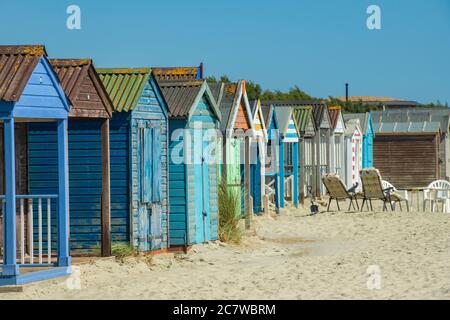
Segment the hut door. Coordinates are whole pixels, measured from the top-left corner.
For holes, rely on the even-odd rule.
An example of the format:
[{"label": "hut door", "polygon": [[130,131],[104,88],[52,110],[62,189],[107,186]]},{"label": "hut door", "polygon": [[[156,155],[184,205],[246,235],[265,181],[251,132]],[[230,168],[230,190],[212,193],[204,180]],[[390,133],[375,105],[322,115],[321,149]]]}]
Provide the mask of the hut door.
[{"label": "hut door", "polygon": [[205,130],[194,130],[194,150],[193,154],[194,158],[195,200],[195,211],[196,233],[196,243],[202,243],[211,240],[210,229],[211,220],[209,206],[210,195],[209,187],[209,157],[208,152],[209,148],[208,143],[209,143],[208,139],[205,139]]},{"label": "hut door", "polygon": [[[227,154],[227,179],[228,187],[234,194],[239,199],[241,199],[241,166],[240,168],[241,158],[240,149],[241,141],[238,139],[230,139],[227,144],[228,151]],[[241,204],[236,209],[236,215],[241,217]]]},{"label": "hut door", "polygon": [[141,250],[147,251],[161,248],[162,240],[161,222],[162,216],[162,209],[161,205],[162,201],[161,187],[160,183],[162,178],[160,145],[161,141],[161,131],[159,123],[147,120],[140,123],[139,130],[139,169],[140,193],[138,206],[139,218],[139,246]]}]

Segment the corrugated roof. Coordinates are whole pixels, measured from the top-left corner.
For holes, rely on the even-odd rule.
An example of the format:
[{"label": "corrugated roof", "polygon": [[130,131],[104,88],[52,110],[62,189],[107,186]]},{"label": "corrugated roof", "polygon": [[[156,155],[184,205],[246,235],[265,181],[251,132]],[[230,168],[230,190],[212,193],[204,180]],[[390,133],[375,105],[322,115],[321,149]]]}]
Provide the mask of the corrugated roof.
[{"label": "corrugated roof", "polygon": [[157,80],[163,81],[167,81],[171,80],[173,81],[178,80],[182,81],[191,80],[202,80],[201,70],[201,66],[196,66],[194,67],[153,67],[152,70],[154,75]]},{"label": "corrugated roof", "polygon": [[425,133],[433,134],[440,131],[445,133],[449,131],[450,121],[450,110],[444,109],[410,109],[401,111],[400,110],[378,111],[372,112],[372,116],[375,132],[379,134],[404,134]]},{"label": "corrugated roof", "polygon": [[311,120],[312,112],[312,107],[310,106],[306,106],[304,107],[298,107],[294,109],[294,117],[295,119],[300,132],[304,133],[304,132],[308,131]]},{"label": "corrugated roof", "polygon": [[71,113],[75,111],[79,108],[78,103],[79,101],[78,96],[86,79],[90,77],[101,99],[104,109],[98,117],[111,117],[113,108],[112,103],[94,67],[92,59],[49,59],[50,62],[59,79],[63,89],[66,95],[69,99],[73,107]]},{"label": "corrugated roof", "polygon": [[160,87],[166,101],[168,105],[169,112],[169,116],[173,118],[184,118],[188,116],[193,104],[198,96],[203,85],[205,81],[157,81]]},{"label": "corrugated roof", "polygon": [[102,82],[107,91],[112,102],[113,102],[114,110],[118,112],[127,112],[133,110],[136,106],[139,100],[143,90],[151,75],[151,68],[136,68],[114,69],[98,68],[97,71]]},{"label": "corrugated roof", "polygon": [[18,46],[0,45],[0,100],[12,102],[17,102],[20,98],[26,85],[28,82],[34,70],[42,57],[47,55],[44,45],[34,45]]}]

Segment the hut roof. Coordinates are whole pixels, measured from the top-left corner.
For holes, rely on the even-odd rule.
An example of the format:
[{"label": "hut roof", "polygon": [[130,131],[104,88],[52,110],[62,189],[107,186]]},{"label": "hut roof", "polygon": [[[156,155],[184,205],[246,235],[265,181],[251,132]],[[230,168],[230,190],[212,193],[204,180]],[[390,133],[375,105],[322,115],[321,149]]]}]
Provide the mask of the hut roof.
[{"label": "hut roof", "polygon": [[245,85],[245,81],[241,80],[234,83],[223,83],[214,85],[212,90],[215,94],[216,100],[220,110],[222,117],[221,126],[221,130],[224,132],[232,126],[233,117],[235,113],[239,107],[241,101],[244,101],[246,115],[250,124],[250,127],[254,130],[253,125],[251,107],[249,102],[246,97]]},{"label": "hut roof", "polygon": [[374,129],[377,134],[437,134],[439,131],[445,133],[449,131],[450,121],[450,109],[409,109],[401,111],[400,110],[378,111],[372,112],[373,121],[374,125]]},{"label": "hut roof", "polygon": [[169,109],[169,116],[172,118],[187,118],[195,103],[199,99],[201,95],[206,94],[207,97],[218,119],[221,119],[221,114],[218,110],[215,100],[208,85],[205,80],[201,80],[193,81],[189,80],[187,81],[157,81],[160,87]]},{"label": "hut roof", "polygon": [[294,109],[294,117],[296,121],[298,127],[301,134],[305,134],[307,133],[312,134],[314,130],[314,124],[312,118],[312,107],[310,106],[304,106],[302,107],[298,107]]},{"label": "hut roof", "polygon": [[333,107],[329,107],[329,111],[331,123],[331,126],[333,130],[336,129],[337,126],[339,121],[339,117],[341,116],[341,107],[337,106]]},{"label": "hut roof", "polygon": [[[95,70],[92,59],[49,59],[50,62],[59,79],[64,91],[71,102],[73,107],[71,111],[71,116],[80,116],[85,114],[94,113],[96,117],[103,118],[111,118],[113,107],[112,102],[96,71]],[[80,94],[84,86],[88,86],[91,82],[101,100],[102,107],[98,110],[94,110],[95,106],[94,105],[90,106],[86,105],[89,98],[80,99]],[[98,104],[94,100],[92,104]]]},{"label": "hut roof", "polygon": [[47,55],[44,45],[0,45],[0,100],[11,102],[18,102],[34,70],[42,57]]},{"label": "hut roof", "polygon": [[345,132],[345,136],[349,136],[350,137],[354,135],[356,130],[357,131],[360,133],[361,133],[361,128],[359,119],[350,119],[344,122],[346,127]]},{"label": "hut roof", "polygon": [[197,80],[201,80],[202,78],[201,66],[194,66],[192,67],[153,67],[152,70],[154,75],[157,80],[162,81],[176,81]]},{"label": "hut roof", "polygon": [[114,110],[118,112],[125,112],[132,111],[137,105],[143,90],[151,75],[151,68],[112,68],[108,69],[104,68],[98,68],[97,71],[102,82],[113,104]]},{"label": "hut roof", "polygon": [[352,113],[354,114],[347,113],[349,114],[344,114],[344,120],[346,121],[352,119],[358,119],[360,123],[361,129],[364,132],[362,133],[366,133],[369,127],[369,123],[370,115],[367,111],[366,113]]}]

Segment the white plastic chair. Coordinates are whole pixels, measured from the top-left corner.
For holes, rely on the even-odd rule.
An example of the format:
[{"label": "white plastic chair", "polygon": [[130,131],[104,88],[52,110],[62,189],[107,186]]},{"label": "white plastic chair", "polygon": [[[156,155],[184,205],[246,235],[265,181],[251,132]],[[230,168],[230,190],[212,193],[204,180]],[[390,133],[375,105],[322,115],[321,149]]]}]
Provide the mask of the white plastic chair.
[{"label": "white plastic chair", "polygon": [[[443,180],[438,180],[431,183],[423,192],[424,201],[423,206],[423,210],[426,211],[426,206],[427,200],[431,205],[431,212],[435,212],[436,207],[437,203],[442,202],[443,204],[443,211],[448,214],[450,207],[450,182]],[[432,191],[437,189],[439,191]]]},{"label": "white plastic chair", "polygon": [[[406,190],[399,190],[389,182],[384,180],[382,180],[382,186],[384,190],[389,189],[390,189],[394,192],[400,195],[407,204],[408,206],[408,210],[411,206],[411,202],[408,196],[408,191]],[[394,204],[394,209],[395,207],[395,202]]]}]

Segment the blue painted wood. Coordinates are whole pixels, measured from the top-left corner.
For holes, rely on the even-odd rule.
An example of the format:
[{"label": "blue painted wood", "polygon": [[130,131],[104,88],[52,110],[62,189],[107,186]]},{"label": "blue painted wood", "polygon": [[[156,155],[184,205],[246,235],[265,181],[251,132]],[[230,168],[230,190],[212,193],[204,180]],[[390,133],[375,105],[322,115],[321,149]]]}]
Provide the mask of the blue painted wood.
[{"label": "blue painted wood", "polygon": [[162,161],[161,150],[161,127],[157,124],[153,129],[153,143],[151,152],[154,158],[152,172],[152,201],[155,203],[160,203],[162,198],[162,193],[161,180],[162,174],[161,165]]},{"label": "blue painted wood", "polygon": [[5,209],[3,221],[3,241],[4,247],[2,275],[7,276],[14,276],[20,273],[16,260],[16,193],[15,154],[14,119],[8,119],[4,121],[4,144],[5,186],[6,186],[5,195],[6,202],[4,208]]},{"label": "blue painted wood", "polygon": [[299,164],[299,143],[297,142],[298,143],[293,143],[292,153],[293,161],[293,178],[294,180],[293,185],[294,183],[293,190],[293,199],[294,205],[297,209],[298,207],[299,199],[298,180],[299,174],[298,170]]},{"label": "blue painted wood", "polygon": [[[171,155],[170,160],[169,180],[170,186],[170,242],[171,246],[189,245],[218,239],[218,208],[217,187],[218,181],[217,160],[202,162],[202,154],[207,161],[212,159],[203,153],[210,149],[209,143],[217,143],[212,141],[206,141],[202,138],[207,129],[218,129],[218,120],[208,100],[203,96],[194,107],[189,120],[173,119],[169,120],[170,134],[170,142],[169,151]],[[189,137],[185,134],[184,129],[189,130]],[[198,138],[193,140],[192,131]],[[189,156],[190,161],[183,161]],[[184,150],[184,144],[188,149]]]},{"label": "blue painted wood", "polygon": [[68,102],[59,82],[54,73],[46,57],[42,57],[32,74],[30,81],[27,84],[18,102],[15,104],[13,113],[14,117],[41,119],[67,119],[69,109],[70,110]]},{"label": "blue painted wood", "polygon": [[59,186],[58,199],[58,250],[57,265],[60,267],[66,267],[71,265],[71,258],[69,255],[69,187],[68,152],[68,140],[67,127],[68,119],[59,120],[57,125],[58,139],[58,182]]},{"label": "blue painted wood", "polygon": [[373,145],[375,134],[375,132],[373,126],[372,114],[368,112],[368,122],[366,130],[363,135],[363,168],[372,168],[373,166]]},{"label": "blue painted wood", "polygon": [[280,208],[284,208],[285,187],[284,184],[285,178],[284,157],[284,153],[285,143],[282,138],[280,141],[279,150],[279,170],[278,174],[279,194],[279,206]]}]

